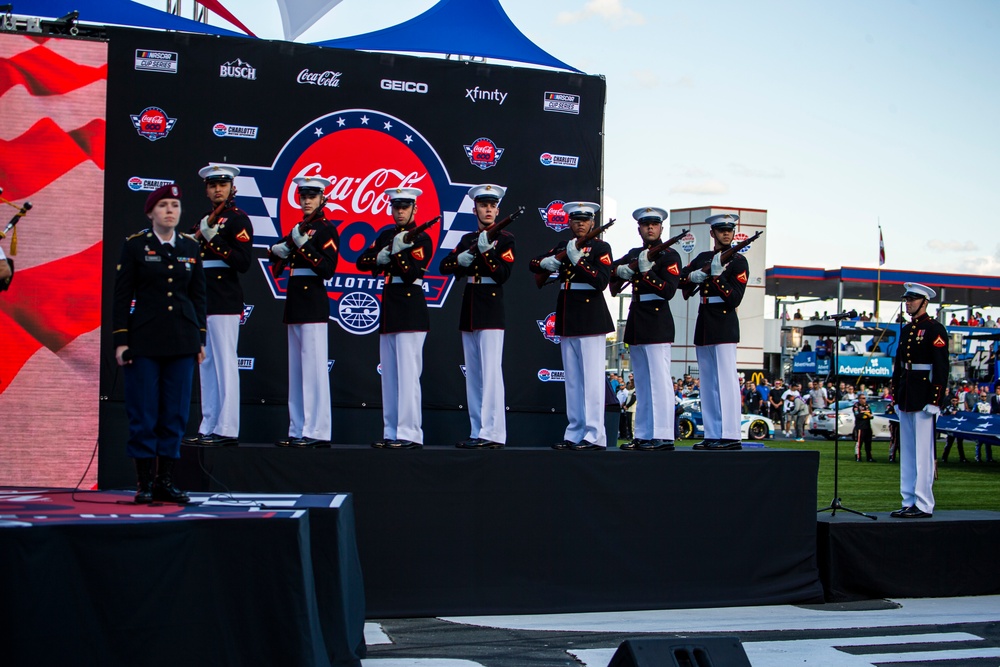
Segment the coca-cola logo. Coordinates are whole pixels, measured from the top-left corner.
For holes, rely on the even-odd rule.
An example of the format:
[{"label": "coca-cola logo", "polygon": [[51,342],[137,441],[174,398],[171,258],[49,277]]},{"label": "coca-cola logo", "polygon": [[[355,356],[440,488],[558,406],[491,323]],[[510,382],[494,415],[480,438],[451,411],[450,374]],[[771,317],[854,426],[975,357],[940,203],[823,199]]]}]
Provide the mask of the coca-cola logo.
[{"label": "coca-cola logo", "polygon": [[139,135],[153,141],[164,138],[169,134],[176,122],[176,119],[170,118],[164,110],[158,107],[146,107],[140,114],[131,114],[130,118],[134,127],[137,131]]},{"label": "coca-cola logo", "polygon": [[[259,217],[255,217],[255,245],[271,245],[288,233],[303,217],[293,178],[308,176],[324,177],[332,183],[326,190],[325,215],[337,228],[340,239],[337,273],[326,285],[331,301],[331,318],[348,332],[363,335],[377,330],[381,312],[380,301],[384,277],[358,271],[355,262],[374,242],[381,232],[394,226],[390,203],[384,192],[387,188],[416,187],[422,189],[414,219],[419,224],[443,214],[445,222],[428,229],[435,251],[422,281],[428,306],[442,307],[455,277],[440,275],[439,264],[460,236],[445,232],[476,229],[475,215],[459,212],[469,185],[451,183],[436,151],[418,131],[396,118],[375,111],[353,109],[323,116],[302,127],[287,141],[271,167],[240,166],[242,184],[237,195],[237,205],[251,216],[263,216],[274,223],[273,237],[263,233]],[[278,280],[272,279],[265,259],[260,264],[276,298],[283,298],[288,272]]]},{"label": "coca-cola logo", "polygon": [[555,332],[556,312],[551,312],[542,320],[535,320],[540,332],[545,339],[556,344],[560,344],[560,337]]},{"label": "coca-cola logo", "polygon": [[300,71],[296,80],[298,84],[307,84],[330,87],[339,87],[341,72],[335,72],[328,70],[321,72],[312,72],[307,68]]},{"label": "coca-cola logo", "polygon": [[463,146],[467,156],[473,165],[483,170],[495,166],[503,154],[505,149],[498,147],[490,138],[480,137],[471,144]]},{"label": "coca-cola logo", "polygon": [[568,215],[563,209],[564,201],[560,200],[553,200],[546,207],[538,209],[545,225],[556,232],[560,232],[569,228],[569,220]]}]

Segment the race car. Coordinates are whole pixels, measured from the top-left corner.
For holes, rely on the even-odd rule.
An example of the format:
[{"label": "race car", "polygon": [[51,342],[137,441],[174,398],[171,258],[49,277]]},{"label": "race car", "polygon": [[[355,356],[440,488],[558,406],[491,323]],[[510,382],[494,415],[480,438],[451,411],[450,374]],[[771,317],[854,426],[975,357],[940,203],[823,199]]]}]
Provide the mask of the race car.
[{"label": "race car", "polygon": [[[704,438],[704,432],[700,402],[697,398],[681,402],[677,407],[679,413],[677,439],[683,439]],[[759,440],[770,439],[774,437],[774,424],[772,420],[765,416],[754,414],[743,414],[741,424],[741,437],[745,440]]]}]

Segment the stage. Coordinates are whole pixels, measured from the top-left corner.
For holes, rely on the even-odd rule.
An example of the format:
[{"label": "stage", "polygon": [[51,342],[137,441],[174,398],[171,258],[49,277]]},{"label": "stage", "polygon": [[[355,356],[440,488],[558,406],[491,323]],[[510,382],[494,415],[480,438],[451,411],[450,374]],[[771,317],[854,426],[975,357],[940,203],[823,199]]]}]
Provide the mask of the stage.
[{"label": "stage", "polygon": [[4,664],[14,666],[58,665],[116,665],[255,664],[359,667],[364,656],[364,589],[354,536],[353,504],[350,495],[246,495],[230,500],[194,494],[190,505],[133,505],[131,493],[28,489],[0,489],[0,627],[5,628]]}]

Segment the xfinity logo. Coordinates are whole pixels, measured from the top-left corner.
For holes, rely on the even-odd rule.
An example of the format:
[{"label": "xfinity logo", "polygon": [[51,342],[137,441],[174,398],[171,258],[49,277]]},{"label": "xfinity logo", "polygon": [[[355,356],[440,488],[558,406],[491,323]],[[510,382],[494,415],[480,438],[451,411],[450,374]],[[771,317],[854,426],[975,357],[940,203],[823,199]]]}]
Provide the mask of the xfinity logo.
[{"label": "xfinity logo", "polygon": [[330,87],[339,87],[341,72],[326,71],[322,72],[312,72],[308,69],[301,70],[296,79],[299,84],[307,84]]},{"label": "xfinity logo", "polygon": [[428,84],[421,82],[411,82],[386,79],[380,80],[380,87],[384,90],[388,90],[413,93],[427,94],[429,89]]},{"label": "xfinity logo", "polygon": [[256,80],[256,68],[238,58],[236,60],[228,62],[220,66],[220,78],[240,78],[248,80]]},{"label": "xfinity logo", "polygon": [[486,90],[482,90],[477,86],[473,89],[466,89],[466,98],[471,100],[475,103],[478,101],[488,101],[497,102],[502,105],[509,93],[500,91],[496,89],[492,91]]}]

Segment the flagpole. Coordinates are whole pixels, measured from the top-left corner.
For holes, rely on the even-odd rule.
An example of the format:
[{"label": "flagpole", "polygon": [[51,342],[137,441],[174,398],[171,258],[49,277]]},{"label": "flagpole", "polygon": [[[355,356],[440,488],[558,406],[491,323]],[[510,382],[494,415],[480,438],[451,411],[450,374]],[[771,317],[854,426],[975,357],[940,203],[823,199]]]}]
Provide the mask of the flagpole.
[{"label": "flagpole", "polygon": [[880,308],[880,289],[881,267],[884,261],[884,248],[882,232],[879,219],[878,229],[879,227],[879,257],[877,275],[877,287],[875,307],[875,321],[880,322],[879,312]]}]

